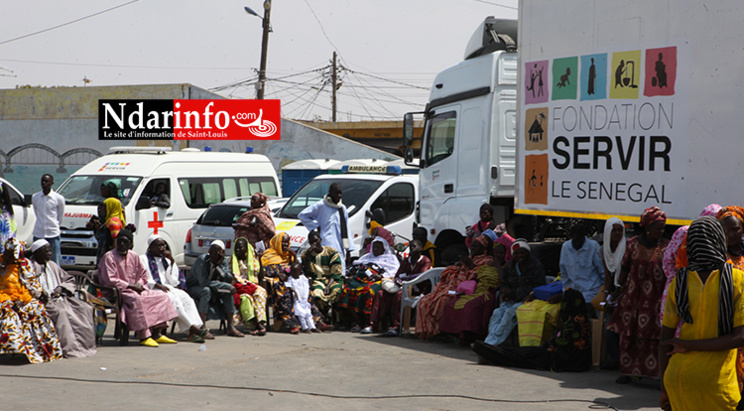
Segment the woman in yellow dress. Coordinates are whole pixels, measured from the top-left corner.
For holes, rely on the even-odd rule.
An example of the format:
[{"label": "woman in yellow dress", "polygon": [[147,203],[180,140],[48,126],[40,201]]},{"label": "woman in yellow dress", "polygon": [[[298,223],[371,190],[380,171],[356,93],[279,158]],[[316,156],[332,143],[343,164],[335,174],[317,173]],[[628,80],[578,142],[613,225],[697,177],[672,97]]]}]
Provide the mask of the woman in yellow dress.
[{"label": "woman in yellow dress", "polygon": [[[660,405],[664,410],[734,410],[741,399],[735,371],[736,348],[744,343],[744,299],[741,294],[744,287],[744,273],[727,262],[726,247],[726,236],[720,223],[713,217],[708,216],[696,219],[690,227],[687,236],[688,268],[682,268],[670,285],[661,332],[660,367],[662,378]],[[683,320],[678,338],[673,338],[679,320]]]}]

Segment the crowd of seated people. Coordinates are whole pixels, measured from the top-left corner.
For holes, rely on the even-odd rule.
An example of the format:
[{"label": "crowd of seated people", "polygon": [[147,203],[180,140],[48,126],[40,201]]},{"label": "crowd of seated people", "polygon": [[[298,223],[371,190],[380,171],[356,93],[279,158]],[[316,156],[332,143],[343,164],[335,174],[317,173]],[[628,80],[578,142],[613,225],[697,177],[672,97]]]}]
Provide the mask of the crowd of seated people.
[{"label": "crowd of seated people", "polygon": [[[165,335],[170,322],[179,323],[183,341],[201,343],[215,338],[206,325],[208,320],[224,320],[226,336],[265,335],[269,329],[293,333],[322,333],[335,328],[368,334],[400,335],[401,284],[411,282],[407,297],[417,297],[414,336],[422,340],[456,341],[475,350],[479,363],[560,371],[585,371],[592,366],[592,343],[605,340],[601,366],[620,369],[619,384],[646,377],[663,381],[661,404],[695,404],[695,400],[681,392],[700,390],[681,377],[695,370],[712,378],[697,402],[739,399],[744,379],[744,351],[736,350],[744,337],[739,285],[744,274],[744,207],[709,205],[692,226],[679,228],[669,240],[665,237],[666,213],[654,206],[641,213],[638,234],[627,239],[626,232],[630,225],[615,217],[606,220],[601,244],[590,236],[590,227],[582,221],[569,228],[570,239],[561,245],[558,278],[549,280],[533,244],[522,238],[514,238],[493,217],[493,209],[486,204],[465,238],[467,251],[460,254],[458,261],[443,268],[436,284],[415,281],[420,275],[443,264],[441,254],[427,238],[427,229],[417,226],[404,252],[396,251],[395,236],[381,224],[385,217],[374,214],[366,238],[362,254],[356,259],[349,258],[350,247],[338,250],[324,243],[326,238],[337,239],[334,233],[309,232],[306,251],[298,257],[286,232],[277,231],[265,205],[267,197],[259,194],[251,201],[256,205],[236,223],[233,256],[226,258],[224,242],[216,240],[185,274],[176,264],[160,235],[151,235],[146,254],[141,257],[132,251],[133,237],[111,195],[105,201],[107,220],[122,220],[108,226],[95,281],[120,291],[122,320],[146,348],[177,343],[178,337]],[[29,247],[12,237],[4,241],[0,264],[0,354],[20,355],[32,363],[96,354],[96,312],[89,291],[77,288],[71,275],[53,261],[50,242],[41,238]],[[334,218],[335,227],[346,226],[340,192],[320,201],[333,212],[315,214],[319,227],[327,227],[322,218]],[[591,335],[591,321],[602,322],[600,335]],[[337,232],[341,245],[348,239]],[[704,287],[713,278],[716,286]]]}]

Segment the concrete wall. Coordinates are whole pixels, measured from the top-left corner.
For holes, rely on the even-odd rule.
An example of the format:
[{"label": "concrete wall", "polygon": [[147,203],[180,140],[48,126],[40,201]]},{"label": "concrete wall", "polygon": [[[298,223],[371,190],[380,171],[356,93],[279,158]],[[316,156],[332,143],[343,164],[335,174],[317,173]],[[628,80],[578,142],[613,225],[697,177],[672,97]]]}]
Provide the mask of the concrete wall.
[{"label": "concrete wall", "polygon": [[316,158],[331,158],[342,160],[357,158],[378,158],[384,160],[393,160],[398,158],[385,152],[282,118],[280,141],[229,141],[223,142],[187,141],[104,141],[98,140],[98,99],[220,99],[224,97],[189,84],[170,84],[166,85],[143,85],[100,87],[23,88],[0,90],[0,174],[23,192],[29,194],[40,190],[40,176],[45,173],[53,174],[57,186],[81,166],[106,153],[111,146],[171,146],[175,151],[187,147],[203,148],[210,144],[214,151],[244,152],[247,146],[252,146],[255,152],[267,155],[272,161],[280,176],[281,167],[295,161]]}]

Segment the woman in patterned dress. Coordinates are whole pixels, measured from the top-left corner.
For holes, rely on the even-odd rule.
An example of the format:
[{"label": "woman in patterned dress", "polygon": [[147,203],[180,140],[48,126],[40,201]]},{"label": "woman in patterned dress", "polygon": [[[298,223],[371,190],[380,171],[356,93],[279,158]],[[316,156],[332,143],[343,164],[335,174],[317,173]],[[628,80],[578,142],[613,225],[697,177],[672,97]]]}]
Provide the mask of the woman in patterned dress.
[{"label": "woman in patterned dress", "polygon": [[42,303],[38,300],[42,295],[42,289],[37,279],[33,274],[30,261],[23,257],[23,243],[12,238],[4,244],[5,250],[0,258],[0,354],[24,354],[31,363],[42,363],[62,358],[62,349],[55,329],[51,319],[47,314]]},{"label": "woman in patterned dress", "polygon": [[613,294],[613,300],[619,301],[606,328],[619,334],[620,370],[623,375],[617,379],[618,383],[630,383],[630,376],[645,376],[655,378],[659,377],[659,360],[658,356],[661,327],[658,321],[662,294],[666,283],[666,278],[662,266],[662,260],[669,241],[662,237],[666,223],[666,215],[658,207],[654,206],[644,211],[641,217],[640,225],[643,231],[640,235],[631,238],[627,243],[616,290]]}]

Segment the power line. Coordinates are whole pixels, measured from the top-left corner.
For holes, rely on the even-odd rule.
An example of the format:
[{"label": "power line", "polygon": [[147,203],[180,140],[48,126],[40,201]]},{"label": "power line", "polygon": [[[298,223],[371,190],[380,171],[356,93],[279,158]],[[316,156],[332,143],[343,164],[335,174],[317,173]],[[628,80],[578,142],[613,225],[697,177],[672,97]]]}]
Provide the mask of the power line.
[{"label": "power line", "polygon": [[305,4],[307,5],[315,19],[318,23],[320,27],[322,33],[326,39],[331,45],[338,53],[340,58],[340,53],[339,49],[331,40],[327,34],[323,26],[323,25],[310,4],[309,4],[308,0],[304,0]]},{"label": "power line", "polygon": [[518,10],[518,8],[516,7],[491,2],[482,0],[472,0],[474,1],[486,4],[497,6],[505,8],[514,10]]},{"label": "power line", "polygon": [[247,67],[227,67],[221,66],[217,67],[199,66],[196,67],[192,66],[160,66],[138,65],[107,64],[99,63],[85,63],[63,62],[47,61],[31,60],[9,59],[4,59],[0,58],[0,61],[8,62],[32,64],[58,65],[67,66],[97,67],[112,68],[123,68],[146,69],[169,69],[192,70],[247,70]]},{"label": "power line", "polygon": [[403,85],[409,87],[416,88],[424,90],[430,90],[426,87],[420,86],[407,83],[395,80],[389,79],[379,76],[355,71],[350,69],[346,67],[342,67],[343,69],[353,73],[374,78],[396,84]]},{"label": "power line", "polygon": [[0,45],[6,44],[12,42],[33,36],[54,30],[63,27],[70,25],[74,23],[88,19],[114,10],[140,1],[141,0],[133,0],[126,3],[104,10],[84,17],[73,20],[69,22],[65,23],[49,28],[35,32],[11,39],[0,42]]}]

